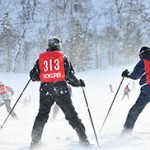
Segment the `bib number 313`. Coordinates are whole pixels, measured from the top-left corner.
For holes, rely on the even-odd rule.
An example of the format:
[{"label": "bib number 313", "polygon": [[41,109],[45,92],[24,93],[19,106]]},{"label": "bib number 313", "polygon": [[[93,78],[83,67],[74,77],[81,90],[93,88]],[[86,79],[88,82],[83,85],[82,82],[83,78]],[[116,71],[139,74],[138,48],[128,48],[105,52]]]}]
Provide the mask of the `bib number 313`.
[{"label": "bib number 313", "polygon": [[60,67],[59,59],[50,59],[49,61],[47,60],[44,61],[44,72],[51,71],[49,72],[57,71],[61,68]]}]

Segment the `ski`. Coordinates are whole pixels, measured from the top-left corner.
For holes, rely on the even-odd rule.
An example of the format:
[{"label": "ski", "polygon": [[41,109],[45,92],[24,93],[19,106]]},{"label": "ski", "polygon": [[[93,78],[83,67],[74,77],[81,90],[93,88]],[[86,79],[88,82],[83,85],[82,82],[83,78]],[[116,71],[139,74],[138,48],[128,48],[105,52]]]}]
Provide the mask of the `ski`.
[{"label": "ski", "polygon": [[73,146],[74,147],[76,148],[72,150],[82,150],[83,148],[83,150],[87,149],[91,150],[89,149],[95,149],[97,148],[93,145],[95,144],[91,144],[88,146],[81,145],[78,141],[74,141],[74,139],[70,136],[64,138],[58,137],[56,137],[57,140],[62,141],[67,141],[69,145]]}]

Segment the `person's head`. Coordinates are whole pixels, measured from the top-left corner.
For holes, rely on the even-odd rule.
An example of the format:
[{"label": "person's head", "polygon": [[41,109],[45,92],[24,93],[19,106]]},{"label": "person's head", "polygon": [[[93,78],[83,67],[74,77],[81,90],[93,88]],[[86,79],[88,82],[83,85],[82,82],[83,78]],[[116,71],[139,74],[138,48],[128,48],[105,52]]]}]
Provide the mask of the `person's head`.
[{"label": "person's head", "polygon": [[61,51],[62,47],[62,41],[57,37],[53,37],[49,39],[48,42],[48,51]]},{"label": "person's head", "polygon": [[141,59],[145,59],[150,60],[150,48],[145,46],[141,48],[139,52],[139,56]]}]

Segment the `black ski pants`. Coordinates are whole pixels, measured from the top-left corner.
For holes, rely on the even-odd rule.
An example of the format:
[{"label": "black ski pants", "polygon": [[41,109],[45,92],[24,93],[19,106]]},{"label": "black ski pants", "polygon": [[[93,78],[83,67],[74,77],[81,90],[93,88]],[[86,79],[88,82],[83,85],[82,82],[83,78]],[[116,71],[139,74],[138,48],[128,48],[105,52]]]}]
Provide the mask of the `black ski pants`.
[{"label": "black ski pants", "polygon": [[133,129],[136,121],[138,117],[145,107],[150,101],[150,94],[146,93],[141,91],[141,92],[136,102],[131,108],[129,111],[129,113],[128,113],[126,121],[124,125],[124,128],[129,129]]},{"label": "black ski pants", "polygon": [[58,95],[53,95],[49,94],[49,95],[42,94],[42,91],[40,94],[40,104],[38,113],[35,119],[34,125],[33,126],[32,133],[31,138],[32,136],[32,142],[36,143],[40,142],[41,138],[45,123],[46,123],[49,117],[49,113],[54,102],[59,106],[65,115],[66,121],[67,119],[69,123],[73,128],[74,129],[78,126],[82,126],[85,130],[85,128],[78,116],[77,112],[76,112],[71,100],[69,93],[66,93]]}]

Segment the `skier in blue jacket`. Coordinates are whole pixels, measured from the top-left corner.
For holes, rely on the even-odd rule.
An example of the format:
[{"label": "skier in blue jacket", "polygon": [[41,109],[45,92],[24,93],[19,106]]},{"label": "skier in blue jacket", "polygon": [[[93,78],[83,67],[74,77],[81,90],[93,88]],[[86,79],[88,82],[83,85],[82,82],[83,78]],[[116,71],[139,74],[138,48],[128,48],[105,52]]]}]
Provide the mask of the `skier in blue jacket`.
[{"label": "skier in blue jacket", "polygon": [[122,72],[122,77],[125,77],[133,79],[133,80],[140,79],[139,83],[141,86],[140,93],[138,98],[134,105],[133,105],[129,111],[124,125],[124,129],[123,129],[122,133],[131,133],[134,127],[136,121],[138,117],[145,107],[150,101],[150,67],[150,48],[145,46],[141,48],[139,54],[140,59],[139,61],[134,68],[132,72],[129,72],[127,69]]}]

